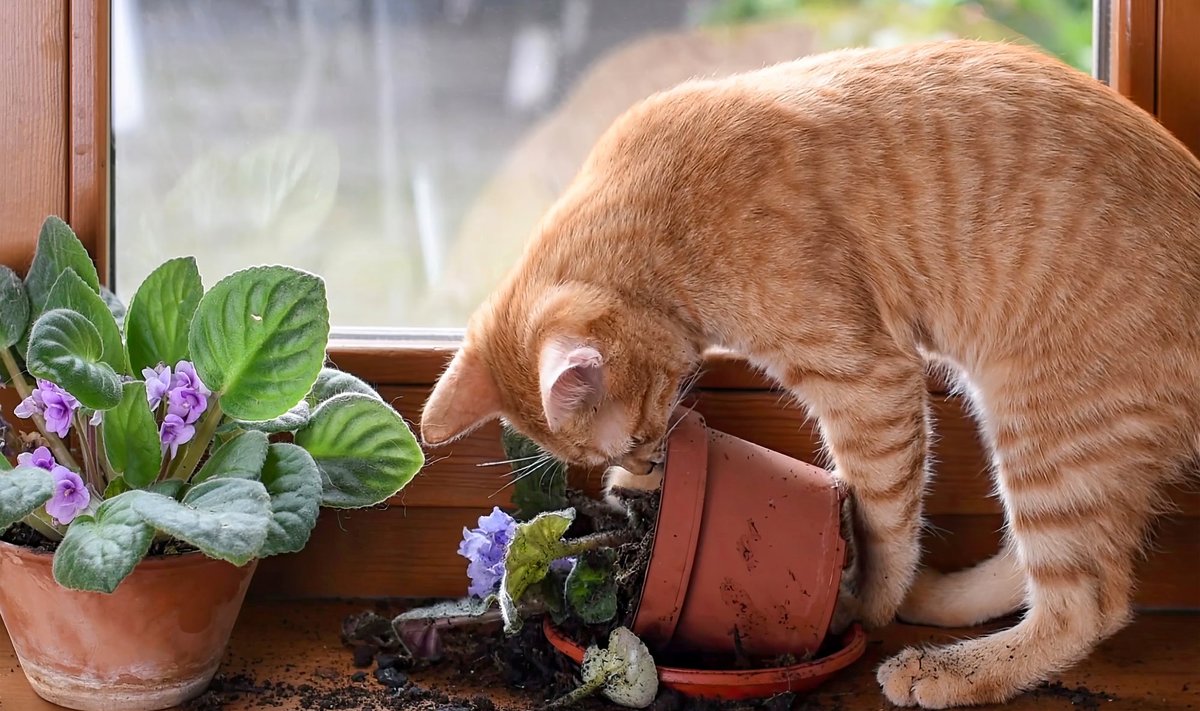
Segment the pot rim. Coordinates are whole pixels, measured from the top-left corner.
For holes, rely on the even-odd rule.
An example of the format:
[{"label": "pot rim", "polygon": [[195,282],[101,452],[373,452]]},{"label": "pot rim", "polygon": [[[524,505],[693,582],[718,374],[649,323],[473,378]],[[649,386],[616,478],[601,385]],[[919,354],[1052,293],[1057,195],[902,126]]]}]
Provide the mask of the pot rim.
[{"label": "pot rim", "polygon": [[[201,551],[198,550],[175,554],[148,556],[138,563],[135,569],[153,569],[165,567],[173,567],[199,565],[210,562],[227,562],[206,555]],[[48,562],[53,559],[54,553],[15,544],[0,540],[0,550],[8,550],[24,557],[37,559]],[[255,563],[258,559],[253,559],[242,566],[233,566],[243,568]]]},{"label": "pot rim", "polygon": [[[700,535],[708,477],[709,432],[704,417],[693,411],[686,412],[668,442],[663,481],[651,550],[631,628],[652,646],[666,646],[674,636],[688,590]],[[674,541],[661,534],[666,519],[673,519]],[[678,576],[664,577],[654,575],[657,570],[678,570]]]},{"label": "pot rim", "polygon": [[[660,681],[666,684],[723,684],[741,687],[774,685],[785,679],[801,679],[830,674],[846,667],[858,660],[866,650],[866,635],[861,625],[856,622],[841,635],[839,648],[830,654],[793,665],[743,670],[708,670],[661,666],[657,667]],[[548,617],[543,617],[543,634],[555,649],[578,664],[582,662],[585,652],[584,648],[561,632]]]}]

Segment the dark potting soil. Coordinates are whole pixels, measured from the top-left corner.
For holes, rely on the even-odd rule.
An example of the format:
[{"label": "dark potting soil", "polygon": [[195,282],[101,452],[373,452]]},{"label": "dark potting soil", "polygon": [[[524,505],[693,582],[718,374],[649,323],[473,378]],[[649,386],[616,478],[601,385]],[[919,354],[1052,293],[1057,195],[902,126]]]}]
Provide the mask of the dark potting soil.
[{"label": "dark potting soil", "polygon": [[1066,700],[1073,706],[1079,707],[1087,711],[1096,711],[1109,702],[1114,701],[1117,697],[1102,691],[1095,691],[1082,686],[1068,687],[1060,681],[1044,683],[1028,692],[1030,696],[1037,698],[1050,698]]},{"label": "dark potting soil", "polygon": [[[32,549],[39,552],[52,553],[57,549],[59,542],[50,540],[31,527],[23,523],[16,523],[0,534],[0,540],[15,545]],[[165,556],[180,555],[198,550],[190,545],[171,539],[153,542],[147,556]]]}]

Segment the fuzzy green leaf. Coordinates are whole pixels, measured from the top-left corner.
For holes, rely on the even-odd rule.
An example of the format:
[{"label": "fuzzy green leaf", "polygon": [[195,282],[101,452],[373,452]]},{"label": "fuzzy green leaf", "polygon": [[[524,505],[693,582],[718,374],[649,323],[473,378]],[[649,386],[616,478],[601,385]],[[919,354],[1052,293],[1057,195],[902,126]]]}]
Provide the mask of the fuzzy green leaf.
[{"label": "fuzzy green leaf", "polygon": [[292,432],[301,428],[309,421],[311,414],[310,406],[307,401],[303,400],[282,415],[274,419],[263,421],[246,421],[234,420],[221,425],[217,431],[222,434],[239,430],[253,430],[271,434],[286,432]]},{"label": "fuzzy green leaf", "polygon": [[30,314],[30,303],[23,283],[14,271],[6,266],[0,265],[0,348],[9,348],[20,342],[29,326]]},{"label": "fuzzy green leaf", "polygon": [[117,496],[133,489],[125,480],[124,478],[118,475],[108,482],[103,493],[103,498],[106,500]]},{"label": "fuzzy green leaf", "polygon": [[44,222],[40,232],[34,258],[24,283],[35,315],[47,310],[45,304],[53,286],[65,270],[72,269],[93,292],[99,293],[100,283],[97,271],[89,254],[68,225],[57,216],[50,216]]},{"label": "fuzzy green leaf", "polygon": [[125,304],[121,301],[119,297],[109,289],[102,285],[100,289],[100,296],[105,303],[119,328],[123,329],[127,311]]},{"label": "fuzzy green leaf", "polygon": [[579,556],[566,580],[564,588],[565,598],[577,616],[586,624],[599,624],[613,620],[617,612],[617,588],[613,568],[616,553],[611,549],[599,549],[586,552]]},{"label": "fuzzy green leaf", "polygon": [[213,478],[232,478],[253,480],[258,481],[268,452],[268,438],[266,434],[256,431],[245,431],[214,450],[202,468],[192,477],[192,483],[197,484]]},{"label": "fuzzy green leaf", "polygon": [[45,311],[57,309],[68,309],[83,315],[96,329],[102,341],[102,353],[101,360],[109,365],[116,373],[128,373],[129,369],[121,333],[114,316],[105,301],[85,283],[73,269],[64,270],[54,285],[46,300]]},{"label": "fuzzy green leaf", "polygon": [[83,315],[67,309],[55,309],[44,314],[35,322],[31,331],[28,359],[28,369],[35,377],[51,381],[64,388],[86,407],[96,410],[107,410],[119,404],[122,397],[121,382],[113,368],[102,361],[103,345],[100,335],[94,325]]},{"label": "fuzzy green leaf", "polygon": [[162,454],[158,429],[154,416],[149,407],[144,382],[135,381],[124,384],[122,399],[119,405],[106,413],[102,423],[102,431],[108,460],[115,472],[121,473],[128,486],[132,488],[143,488],[155,481],[162,466]]},{"label": "fuzzy green leaf", "polygon": [[567,468],[564,464],[542,450],[536,443],[505,425],[502,430],[501,444],[507,460],[513,462],[515,481],[513,485],[512,503],[517,509],[515,516],[520,519],[529,519],[543,512],[561,509],[569,505],[566,493]]},{"label": "fuzzy green leaf", "polygon": [[185,489],[186,485],[184,481],[176,479],[165,479],[167,480],[158,481],[150,485],[147,489],[147,491],[169,497],[174,499],[178,499],[181,492]]},{"label": "fuzzy green leaf", "polygon": [[24,518],[47,502],[53,494],[54,482],[49,472],[41,468],[29,466],[19,466],[12,470],[0,472],[0,531]]},{"label": "fuzzy green leaf", "polygon": [[575,517],[575,509],[569,508],[562,511],[542,513],[528,522],[518,524],[506,552],[499,595],[500,605],[506,632],[513,633],[521,628],[522,622],[517,613],[516,604],[530,587],[543,579],[549,573],[551,562],[568,554],[562,537],[570,527]]},{"label": "fuzzy green leaf", "polygon": [[150,273],[134,295],[126,320],[126,327],[130,365],[135,373],[141,373],[143,369],[155,367],[160,363],[172,366],[189,357],[189,329],[195,312],[204,294],[201,278],[194,257],[185,257],[168,260]]},{"label": "fuzzy green leaf", "polygon": [[140,491],[129,492],[122,497],[134,497],[133,509],[155,528],[194,546],[210,557],[227,561],[238,566],[244,565],[257,555],[266,539],[271,515],[270,496],[260,482],[241,479],[212,479],[192,487],[180,502],[163,494]]},{"label": "fuzzy green leaf", "polygon": [[283,414],[308,394],[324,362],[329,330],[329,316],[324,282],[318,277],[296,269],[274,266],[245,269],[222,280],[201,299],[190,328],[189,349],[202,382],[220,395],[222,409],[232,418],[249,421],[270,420]]},{"label": "fuzzy green leaf", "polygon": [[295,434],[295,441],[312,455],[321,471],[324,490],[323,505],[336,508],[359,508],[375,505],[388,499],[408,484],[424,464],[424,455],[411,430],[395,410],[378,399],[355,393],[348,393],[331,398],[314,411],[308,424]]},{"label": "fuzzy green leaf", "polygon": [[307,451],[293,444],[275,443],[270,445],[260,479],[270,495],[271,517],[266,541],[258,557],[262,558],[284,553],[298,552],[305,546],[316,523],[320,506],[322,486],[320,474],[314,461]]},{"label": "fuzzy green leaf", "polygon": [[136,495],[150,495],[140,491],[133,491],[106,500],[100,504],[93,516],[81,515],[73,521],[54,556],[53,571],[56,581],[64,587],[77,590],[112,593],[148,553],[155,531],[133,508]]},{"label": "fuzzy green leaf", "polygon": [[378,399],[382,399],[370,385],[353,375],[331,368],[326,367],[321,370],[312,388],[306,398],[307,402],[313,409],[336,396],[348,393],[356,393],[369,396]]}]

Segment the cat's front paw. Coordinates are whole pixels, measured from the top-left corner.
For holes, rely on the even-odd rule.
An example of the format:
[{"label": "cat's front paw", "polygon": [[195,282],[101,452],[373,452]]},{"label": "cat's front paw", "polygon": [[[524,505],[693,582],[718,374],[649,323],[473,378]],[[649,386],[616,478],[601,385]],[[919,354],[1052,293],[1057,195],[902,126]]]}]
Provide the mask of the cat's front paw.
[{"label": "cat's front paw", "polygon": [[651,492],[660,489],[663,481],[663,472],[661,466],[655,467],[649,474],[637,475],[620,466],[611,466],[606,471],[603,478],[603,491],[604,501],[617,510],[624,511],[625,508],[614,491],[620,489]]}]

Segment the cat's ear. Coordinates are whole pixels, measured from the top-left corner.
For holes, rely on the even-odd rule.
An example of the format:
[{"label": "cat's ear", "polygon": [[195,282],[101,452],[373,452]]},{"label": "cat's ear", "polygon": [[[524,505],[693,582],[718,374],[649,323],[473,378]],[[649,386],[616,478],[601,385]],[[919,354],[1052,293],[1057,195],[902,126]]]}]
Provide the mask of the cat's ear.
[{"label": "cat's ear", "polygon": [[589,345],[551,340],[542,350],[539,367],[540,387],[543,407],[547,422],[551,430],[556,431],[574,414],[582,408],[594,406],[604,396],[604,364],[602,354],[595,348]]},{"label": "cat's ear", "polygon": [[459,350],[435,386],[423,409],[421,421],[421,436],[426,445],[434,446],[444,444],[464,436],[483,424],[500,416],[501,404],[500,393],[489,367],[478,354],[468,346]]}]

